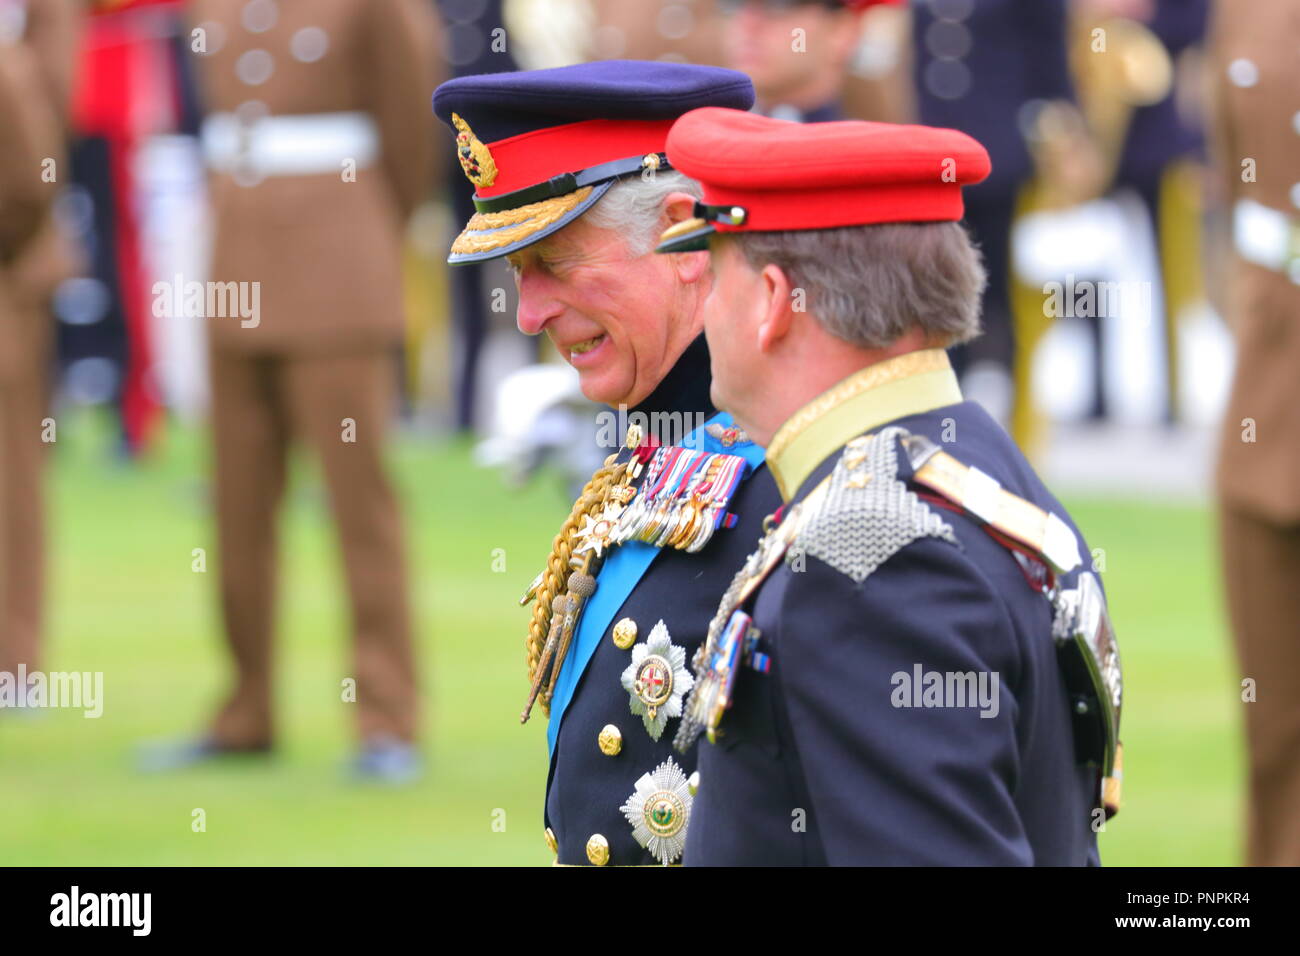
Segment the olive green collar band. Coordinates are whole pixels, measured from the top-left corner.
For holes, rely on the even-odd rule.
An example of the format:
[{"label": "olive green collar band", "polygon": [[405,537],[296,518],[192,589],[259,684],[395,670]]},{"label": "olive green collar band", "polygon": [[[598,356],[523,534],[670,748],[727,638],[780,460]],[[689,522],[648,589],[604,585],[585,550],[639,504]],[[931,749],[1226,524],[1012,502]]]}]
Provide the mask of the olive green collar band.
[{"label": "olive green collar band", "polygon": [[782,425],[766,450],[766,462],[786,502],[822,462],[851,439],[891,421],[963,401],[961,392],[944,349],[929,349],[907,353],[859,370],[809,402]]}]

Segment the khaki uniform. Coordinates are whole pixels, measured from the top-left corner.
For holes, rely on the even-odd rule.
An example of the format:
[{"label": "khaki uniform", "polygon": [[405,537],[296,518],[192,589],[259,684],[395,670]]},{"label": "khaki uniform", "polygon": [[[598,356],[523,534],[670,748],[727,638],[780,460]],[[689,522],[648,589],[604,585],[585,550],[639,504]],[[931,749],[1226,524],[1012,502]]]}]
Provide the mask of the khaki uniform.
[{"label": "khaki uniform", "polygon": [[[43,421],[48,413],[49,370],[52,361],[53,337],[50,303],[57,284],[73,272],[75,259],[55,225],[49,204],[70,172],[63,153],[78,19],[77,0],[22,0],[22,34],[0,40],[0,55],[26,118],[17,124],[0,123],[12,135],[22,136],[21,126],[32,139],[24,152],[9,138],[1,148],[7,155],[2,160],[20,176],[29,196],[26,214],[0,213],[6,233],[18,225],[22,238],[6,237],[0,261],[0,422],[0,453],[4,463],[0,486],[0,614],[0,671],[14,672],[20,663],[35,671],[40,665],[44,594],[44,502],[42,473],[46,448]],[[54,160],[52,181],[45,179],[46,159]]]},{"label": "khaki uniform", "polygon": [[[1223,562],[1229,609],[1244,677],[1256,682],[1256,701],[1244,704],[1250,752],[1249,863],[1257,865],[1300,865],[1300,334],[1300,261],[1293,262],[1294,280],[1281,268],[1260,265],[1239,240],[1228,271],[1224,309],[1236,336],[1238,366],[1224,425],[1218,474]],[[1293,4],[1254,4],[1248,17],[1234,5],[1220,2],[1213,27],[1211,72],[1215,94],[1216,162],[1230,213],[1240,213],[1243,202],[1262,205],[1265,217],[1300,225],[1300,76],[1294,60],[1300,45],[1300,9]],[[1254,162],[1255,182],[1243,181],[1243,159]]]},{"label": "khaki uniform", "polygon": [[209,281],[259,283],[260,316],[208,316],[222,605],[226,635],[237,669],[237,686],[212,728],[218,744],[236,748],[264,746],[274,738],[271,700],[272,632],[275,580],[275,523],[291,440],[308,444],[321,463],[343,552],[352,616],[360,733],[412,740],[417,727],[417,695],[400,516],[382,461],[386,425],[395,407],[396,350],[403,337],[401,250],[405,219],[431,183],[434,129],[429,99],[437,80],[433,7],[420,0],[197,0],[187,8],[206,50],[194,57],[206,117],[203,129],[216,231]]}]

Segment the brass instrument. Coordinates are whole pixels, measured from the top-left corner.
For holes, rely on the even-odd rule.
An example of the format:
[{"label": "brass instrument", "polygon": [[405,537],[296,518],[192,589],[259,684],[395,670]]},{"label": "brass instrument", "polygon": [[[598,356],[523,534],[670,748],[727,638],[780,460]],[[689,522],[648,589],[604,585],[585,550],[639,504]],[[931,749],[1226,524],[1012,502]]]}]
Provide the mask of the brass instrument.
[{"label": "brass instrument", "polygon": [[1165,46],[1151,30],[1135,20],[1123,18],[1094,19],[1084,9],[1072,17],[1070,27],[1070,57],[1079,106],[1057,100],[1040,105],[1025,123],[1025,132],[1038,174],[1039,208],[1059,208],[1091,199],[1106,192],[1114,182],[1134,111],[1140,107],[1153,105],[1168,96],[1175,80],[1173,62]]}]

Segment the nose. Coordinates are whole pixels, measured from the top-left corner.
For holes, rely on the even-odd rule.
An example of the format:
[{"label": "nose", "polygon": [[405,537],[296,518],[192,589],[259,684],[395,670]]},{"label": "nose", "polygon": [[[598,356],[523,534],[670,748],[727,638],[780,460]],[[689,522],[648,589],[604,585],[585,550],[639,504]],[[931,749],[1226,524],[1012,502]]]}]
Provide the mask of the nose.
[{"label": "nose", "polygon": [[561,302],[555,298],[550,280],[537,269],[526,265],[519,273],[517,284],[518,290],[517,327],[527,335],[538,335],[544,331],[548,323],[560,315],[564,308]]}]

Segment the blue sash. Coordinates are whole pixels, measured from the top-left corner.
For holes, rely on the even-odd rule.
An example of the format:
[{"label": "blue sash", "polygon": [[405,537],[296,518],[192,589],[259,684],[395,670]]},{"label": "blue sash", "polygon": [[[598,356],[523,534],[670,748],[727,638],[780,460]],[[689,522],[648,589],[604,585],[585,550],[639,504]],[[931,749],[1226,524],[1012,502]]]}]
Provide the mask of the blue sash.
[{"label": "blue sash", "polygon": [[[547,736],[549,751],[553,755],[562,718],[583,673],[613,618],[662,549],[640,541],[629,541],[616,547],[605,561],[597,578],[598,586],[593,596],[585,604],[574,638],[574,643],[561,668],[552,700]],[[764,460],[764,449],[751,442],[727,447],[707,433],[707,426],[717,424],[729,429],[733,423],[729,413],[720,412],[683,439],[681,444],[696,449],[739,456],[747,460],[746,480]]]}]

